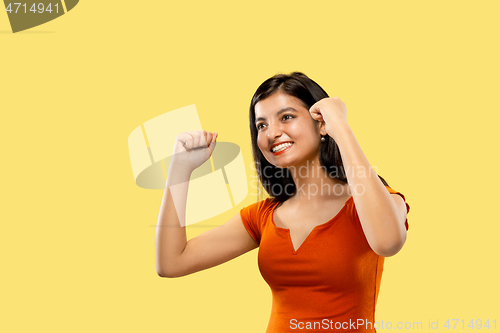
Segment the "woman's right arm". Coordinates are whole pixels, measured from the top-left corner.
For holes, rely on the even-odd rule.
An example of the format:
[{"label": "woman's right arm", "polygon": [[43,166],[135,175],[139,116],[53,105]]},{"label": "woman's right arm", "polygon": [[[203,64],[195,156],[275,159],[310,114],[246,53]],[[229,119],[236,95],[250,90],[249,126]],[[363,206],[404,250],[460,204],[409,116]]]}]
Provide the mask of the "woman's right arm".
[{"label": "woman's right arm", "polygon": [[[157,274],[162,277],[180,277],[221,264],[258,247],[256,243],[244,227],[239,213],[224,224],[216,228],[207,231],[188,241],[185,228],[185,213],[189,181],[192,171],[202,164],[210,157],[215,145],[217,135],[204,131],[181,133],[177,138],[174,154],[169,168],[165,190],[158,218],[156,232],[156,264]],[[210,195],[209,188],[206,194]]]}]

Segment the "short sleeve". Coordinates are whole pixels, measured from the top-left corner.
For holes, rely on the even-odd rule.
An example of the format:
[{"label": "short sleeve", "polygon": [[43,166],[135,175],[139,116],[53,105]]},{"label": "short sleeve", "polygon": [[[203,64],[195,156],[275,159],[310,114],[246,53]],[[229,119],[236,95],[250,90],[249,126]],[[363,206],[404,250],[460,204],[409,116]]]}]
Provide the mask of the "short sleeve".
[{"label": "short sleeve", "polygon": [[[358,214],[354,204],[354,202],[352,202],[352,204],[348,207],[347,211],[348,213],[354,221],[356,225],[356,229],[362,233],[362,229]],[[410,207],[405,198],[403,194],[399,192],[394,190],[388,186],[385,186],[388,191],[392,194],[396,194],[400,195],[403,199],[406,205],[407,210],[407,214],[410,210]],[[409,228],[408,219],[406,219],[405,223],[405,227],[407,231]]]},{"label": "short sleeve", "polygon": [[[410,210],[410,206],[409,205],[406,201],[405,196],[401,193],[397,191],[394,190],[388,186],[386,186],[387,190],[392,194],[396,194],[400,195],[403,199],[405,203],[407,210],[407,214],[408,214]],[[409,228],[408,219],[405,220],[405,226],[407,231]]]},{"label": "short sleeve", "polygon": [[252,238],[260,245],[261,236],[262,214],[262,208],[268,200],[266,199],[243,208],[240,211],[240,216],[242,220],[244,226]]}]

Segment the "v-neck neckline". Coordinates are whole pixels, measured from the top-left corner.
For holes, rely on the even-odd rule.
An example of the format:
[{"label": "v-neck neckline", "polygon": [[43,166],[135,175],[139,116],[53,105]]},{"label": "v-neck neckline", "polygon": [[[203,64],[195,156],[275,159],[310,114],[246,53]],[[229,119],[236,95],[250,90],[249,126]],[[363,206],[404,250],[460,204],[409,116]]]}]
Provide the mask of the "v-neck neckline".
[{"label": "v-neck neckline", "polygon": [[351,195],[344,203],[342,207],[337,213],[337,214],[328,221],[324,223],[315,226],[309,233],[300,245],[295,249],[291,235],[290,229],[281,227],[279,227],[275,224],[274,217],[274,212],[280,202],[275,203],[272,208],[271,215],[271,220],[274,227],[279,230],[282,230],[288,233],[288,236],[292,251],[295,256],[301,248],[315,230],[321,227],[325,227],[333,223],[341,214],[346,208],[349,201],[353,199]]}]

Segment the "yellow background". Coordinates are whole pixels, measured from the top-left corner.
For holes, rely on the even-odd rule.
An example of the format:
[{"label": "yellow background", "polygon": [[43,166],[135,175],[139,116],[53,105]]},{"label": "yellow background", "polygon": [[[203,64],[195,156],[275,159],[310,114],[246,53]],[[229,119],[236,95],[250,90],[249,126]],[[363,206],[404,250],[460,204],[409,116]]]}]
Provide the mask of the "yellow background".
[{"label": "yellow background", "polygon": [[[265,332],[271,308],[271,292],[257,269],[257,249],[218,267],[173,280],[156,276],[154,245],[155,226],[163,191],[141,189],[134,184],[126,142],[130,131],[154,116],[195,103],[205,130],[220,132],[219,139],[241,145],[250,183],[252,158],[248,119],[249,102],[258,85],[277,72],[303,71],[321,85],[331,96],[338,96],[346,103],[348,120],[367,158],[394,189],[402,192],[410,205],[408,240],[400,254],[387,259],[376,314],[376,321],[421,321],[426,329],[429,320],[462,319],[498,320],[498,222],[498,141],[499,85],[498,2],[428,1],[405,3],[398,1],[280,1],[114,2],[82,0],[71,12],[47,24],[12,35],[5,11],[0,14],[1,63],[0,92],[2,163],[1,220],[2,278],[0,331],[5,332]],[[225,221],[256,200],[250,193],[246,200],[231,211],[203,223],[187,227],[189,239]]]}]

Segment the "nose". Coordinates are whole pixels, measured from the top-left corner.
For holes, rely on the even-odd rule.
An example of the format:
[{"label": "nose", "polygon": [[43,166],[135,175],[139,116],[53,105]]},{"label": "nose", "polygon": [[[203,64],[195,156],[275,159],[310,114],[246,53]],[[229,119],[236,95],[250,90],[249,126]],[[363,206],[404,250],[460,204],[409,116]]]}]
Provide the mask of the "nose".
[{"label": "nose", "polygon": [[267,132],[267,136],[268,138],[271,142],[274,141],[281,136],[283,132],[282,131],[281,126],[278,124],[269,124],[268,127]]}]

